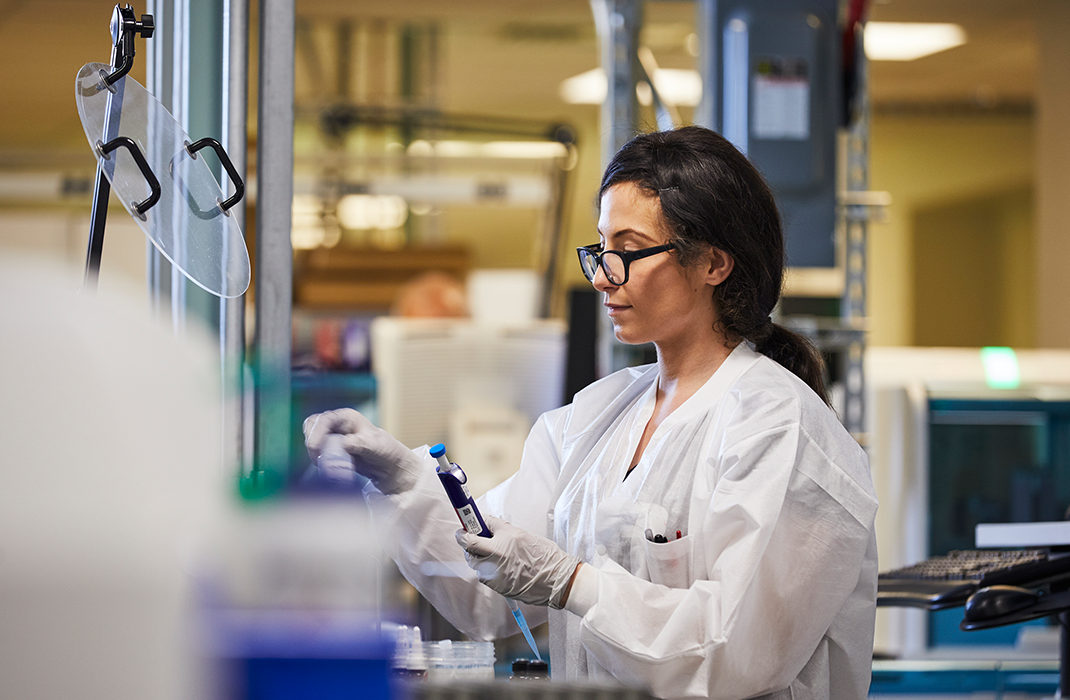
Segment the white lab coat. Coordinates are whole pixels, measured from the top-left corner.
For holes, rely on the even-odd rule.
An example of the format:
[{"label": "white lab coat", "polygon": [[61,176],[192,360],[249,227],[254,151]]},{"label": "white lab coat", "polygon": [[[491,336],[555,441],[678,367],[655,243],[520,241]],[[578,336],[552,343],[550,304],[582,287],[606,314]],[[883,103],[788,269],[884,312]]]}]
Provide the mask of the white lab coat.
[{"label": "white lab coat", "polygon": [[[584,561],[565,610],[523,607],[532,626],[549,617],[553,677],[569,680],[615,679],[665,698],[709,697],[736,700],[766,695],[777,698],[861,700],[869,688],[878,562],[873,526],[877,505],[865,454],[818,397],[788,370],[744,344],[738,346],[705,385],[661,423],[632,474],[624,476],[654,406],[658,372],[653,366],[622,370],[582,390],[571,405],[544,414],[529,434],[519,472],[480,499],[482,509],[551,539]],[[516,633],[504,599],[478,583],[453,538],[458,522],[430,466],[414,491],[390,498],[372,493],[371,502],[387,532],[384,540],[405,576],[459,629],[479,640]],[[646,529],[670,540],[660,544],[647,540]]]}]

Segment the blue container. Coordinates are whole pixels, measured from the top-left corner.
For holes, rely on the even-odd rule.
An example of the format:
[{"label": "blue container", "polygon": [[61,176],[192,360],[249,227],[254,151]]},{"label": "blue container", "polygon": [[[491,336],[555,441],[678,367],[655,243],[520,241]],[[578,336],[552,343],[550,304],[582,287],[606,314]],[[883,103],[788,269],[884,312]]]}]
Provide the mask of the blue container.
[{"label": "blue container", "polygon": [[293,700],[297,698],[313,698],[317,700],[352,700],[357,697],[366,700],[389,700],[389,659],[329,658],[251,658],[243,661],[240,666],[244,671],[244,700]]}]

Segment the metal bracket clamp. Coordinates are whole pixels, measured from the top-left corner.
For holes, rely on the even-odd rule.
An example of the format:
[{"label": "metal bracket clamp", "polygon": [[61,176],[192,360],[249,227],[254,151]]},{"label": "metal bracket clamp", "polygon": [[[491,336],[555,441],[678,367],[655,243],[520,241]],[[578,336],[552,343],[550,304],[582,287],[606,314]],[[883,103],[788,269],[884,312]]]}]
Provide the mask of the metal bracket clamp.
[{"label": "metal bracket clamp", "polygon": [[120,62],[110,74],[103,76],[102,80],[105,86],[110,86],[127,74],[133,65],[133,59],[135,55],[134,38],[137,34],[146,39],[152,37],[155,29],[153,17],[149,15],[142,15],[140,22],[136,19],[132,8],[128,3],[125,7],[115,6],[110,27],[116,55],[120,58]]}]

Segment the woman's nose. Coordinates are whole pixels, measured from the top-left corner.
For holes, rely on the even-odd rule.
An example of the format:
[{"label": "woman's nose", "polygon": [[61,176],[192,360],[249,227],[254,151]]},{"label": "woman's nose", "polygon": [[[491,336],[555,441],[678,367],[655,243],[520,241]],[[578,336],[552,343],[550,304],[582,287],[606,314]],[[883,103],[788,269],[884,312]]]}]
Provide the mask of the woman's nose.
[{"label": "woman's nose", "polygon": [[610,282],[602,266],[598,264],[592,284],[597,291],[606,291],[617,286]]}]

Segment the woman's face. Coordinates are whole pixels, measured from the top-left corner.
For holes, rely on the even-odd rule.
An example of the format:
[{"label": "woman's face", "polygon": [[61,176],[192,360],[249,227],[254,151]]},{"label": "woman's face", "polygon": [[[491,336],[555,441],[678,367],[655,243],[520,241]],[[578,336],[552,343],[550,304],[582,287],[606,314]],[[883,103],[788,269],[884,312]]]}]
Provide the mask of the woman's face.
[{"label": "woman's face", "polygon": [[[719,281],[724,277],[710,274],[711,256],[700,256],[700,262],[686,269],[677,262],[674,250],[631,261],[627,282],[619,287],[609,283],[603,270],[599,269],[593,281],[594,287],[601,292],[618,340],[630,344],[652,342],[662,347],[681,342],[689,342],[711,333],[716,320],[711,279]],[[629,182],[611,186],[602,197],[598,231],[602,250],[635,251],[663,244],[669,241],[669,228],[663,218],[659,199]]]}]

